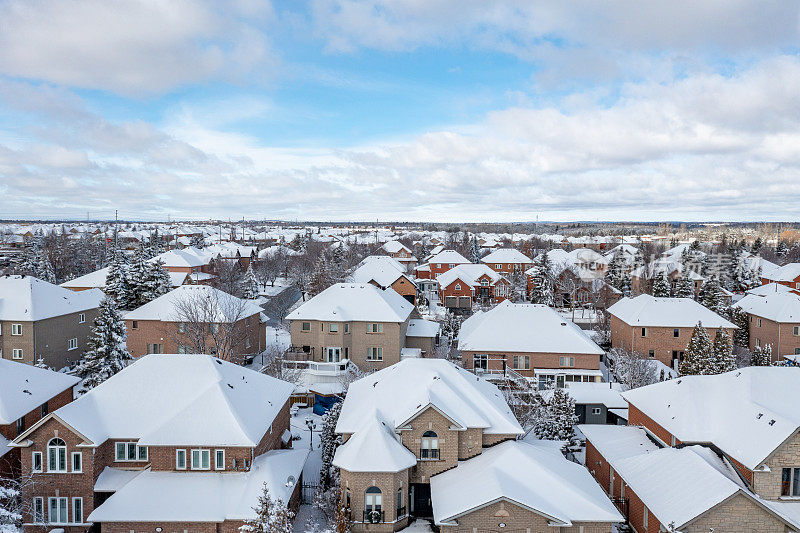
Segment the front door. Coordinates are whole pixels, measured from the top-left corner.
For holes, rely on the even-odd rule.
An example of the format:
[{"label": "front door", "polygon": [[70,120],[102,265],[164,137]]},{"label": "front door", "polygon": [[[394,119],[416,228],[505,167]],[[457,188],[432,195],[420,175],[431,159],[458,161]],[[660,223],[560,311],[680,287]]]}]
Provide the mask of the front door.
[{"label": "front door", "polygon": [[556,378],[556,387],[559,388],[564,388],[565,386],[565,375],[557,375]]},{"label": "front door", "polygon": [[326,362],[340,362],[341,351],[341,347],[327,347],[326,351],[327,355]]},{"label": "front door", "polygon": [[429,518],[433,516],[431,500],[431,492],[429,484],[416,483],[411,485],[410,492],[410,500],[411,508],[410,513],[412,517]]}]

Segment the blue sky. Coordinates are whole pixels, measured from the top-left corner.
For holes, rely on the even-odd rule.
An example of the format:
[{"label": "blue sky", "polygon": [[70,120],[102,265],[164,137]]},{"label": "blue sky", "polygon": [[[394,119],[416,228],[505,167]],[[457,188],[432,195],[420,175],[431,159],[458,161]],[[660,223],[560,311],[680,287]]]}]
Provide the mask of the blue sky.
[{"label": "blue sky", "polygon": [[745,1],[599,2],[432,0],[188,1],[0,0],[0,217],[109,216],[116,209],[131,218],[267,217],[292,219],[474,221],[561,220],[797,220],[800,189],[800,59],[798,55],[798,2]]}]

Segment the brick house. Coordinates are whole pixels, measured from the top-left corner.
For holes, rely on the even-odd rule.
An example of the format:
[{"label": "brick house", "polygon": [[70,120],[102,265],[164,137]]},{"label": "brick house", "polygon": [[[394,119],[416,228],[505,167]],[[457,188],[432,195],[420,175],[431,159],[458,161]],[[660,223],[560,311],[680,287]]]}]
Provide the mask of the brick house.
[{"label": "brick house", "polygon": [[470,264],[458,265],[438,276],[439,298],[448,309],[456,309],[471,310],[473,303],[492,304],[501,302],[512,295],[511,283],[503,276],[484,264]]},{"label": "brick house", "polygon": [[657,298],[647,294],[642,294],[632,298],[624,298],[607,309],[611,319],[611,343],[613,348],[637,352],[655,359],[676,370],[690,340],[694,327],[700,322],[713,340],[718,328],[722,328],[732,336],[735,325],[690,298]]},{"label": "brick house", "polygon": [[510,275],[516,272],[520,274],[532,266],[533,260],[516,249],[510,248],[501,248],[493,251],[481,259],[481,262],[501,274]]},{"label": "brick house", "polygon": [[551,384],[562,387],[569,382],[599,382],[602,376],[599,365],[603,350],[572,322],[562,317],[551,308],[538,304],[516,304],[506,301],[488,311],[476,313],[461,324],[458,339],[458,346],[464,367],[478,373],[491,374],[503,374],[509,369],[536,383],[538,387],[543,388]]},{"label": "brick house", "polygon": [[80,380],[74,376],[29,365],[24,365],[0,358],[0,477],[18,475],[21,466],[19,449],[8,446],[9,442],[23,433],[51,411],[58,409],[73,400],[73,388]]},{"label": "brick house", "polygon": [[436,279],[442,274],[460,264],[468,264],[471,262],[454,250],[445,249],[429,257],[427,264],[416,266],[415,271],[417,278],[428,279]]},{"label": "brick house", "polygon": [[762,283],[767,284],[773,282],[789,287],[796,291],[800,291],[800,263],[790,263],[770,271],[766,274],[762,274]]},{"label": "brick house", "polygon": [[[409,341],[408,329],[411,320],[421,320],[415,306],[392,289],[382,290],[371,284],[355,284],[344,283],[331,286],[286,316],[290,323],[291,347],[289,357],[307,362],[336,364],[349,361],[363,371],[377,370],[399,362],[402,350],[407,347],[420,347],[420,336],[415,333],[413,343]],[[419,327],[414,329],[423,332],[426,328]]]},{"label": "brick house", "polygon": [[405,267],[406,271],[411,271],[418,265],[418,260],[410,249],[399,241],[389,241],[382,245],[381,250],[391,257],[395,259]]},{"label": "brick house", "polygon": [[411,303],[416,305],[419,290],[407,273],[406,267],[397,260],[389,256],[368,256],[361,262],[359,266],[350,276],[350,280],[356,283],[370,283],[381,289],[391,288]]},{"label": "brick house", "polygon": [[763,296],[748,294],[734,305],[748,313],[749,329],[749,347],[751,351],[757,347],[761,348],[771,345],[773,361],[780,361],[786,356],[795,356],[800,355],[800,296],[790,292],[777,292]]},{"label": "brick house", "polygon": [[308,451],[281,450],[290,444],[289,401],[293,385],[206,355],[194,354],[184,356],[153,354],[142,358],[70,404],[50,413],[11,442],[21,453],[23,475],[33,475],[33,482],[23,493],[32,511],[24,517],[26,531],[39,531],[41,527],[60,527],[68,533],[83,532],[92,524],[101,532],[169,530],[212,531],[233,531],[250,515],[263,482],[268,482],[271,494],[294,506],[298,503],[301,470]]},{"label": "brick house", "polygon": [[76,293],[45,281],[29,276],[12,275],[0,277],[0,358],[33,365],[41,357],[48,366],[60,369],[77,361],[86,349],[93,322],[98,313],[97,309],[104,295],[99,289]]},{"label": "brick house", "polygon": [[[487,484],[498,490],[502,484],[488,482],[487,469],[516,480],[517,487],[528,478],[520,460],[524,457],[530,473],[544,461],[530,445],[516,442],[522,430],[495,386],[444,360],[438,359],[409,359],[365,377],[351,384],[336,427],[344,442],[337,450],[332,464],[340,468],[343,504],[350,509],[355,531],[397,531],[405,528],[413,517],[433,518],[444,531],[482,531],[487,520],[521,524],[522,530],[542,523],[542,515],[551,516],[553,507],[529,506],[531,498],[515,491],[501,490],[490,494],[482,490]],[[583,474],[595,491],[594,496],[606,508],[594,515],[609,522],[602,531],[611,532],[611,522],[620,518],[590,478]],[[555,520],[563,519],[561,526],[577,518],[573,513],[578,501],[565,501]],[[499,509],[487,518],[482,510],[487,502],[514,511],[514,522]],[[547,455],[557,468],[573,469],[573,465],[547,451]],[[523,493],[536,493],[536,485],[527,485]],[[517,465],[515,474],[506,467],[512,463]],[[453,479],[453,473],[459,471],[465,475]],[[463,507],[450,513],[454,503]],[[515,511],[519,506],[526,506],[524,511]]]},{"label": "brick house", "polygon": [[266,331],[263,325],[262,308],[251,301],[242,299],[206,285],[184,285],[173,290],[140,307],[125,314],[128,350],[135,357],[153,353],[192,353],[205,352],[223,359],[239,363],[263,351],[266,345]]}]

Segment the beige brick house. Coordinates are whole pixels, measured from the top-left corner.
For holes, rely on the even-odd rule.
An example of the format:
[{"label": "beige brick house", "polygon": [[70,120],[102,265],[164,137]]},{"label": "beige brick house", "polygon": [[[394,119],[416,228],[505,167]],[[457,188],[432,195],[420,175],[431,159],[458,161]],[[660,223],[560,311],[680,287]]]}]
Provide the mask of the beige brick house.
[{"label": "beige brick house", "polygon": [[[437,525],[451,531],[491,530],[481,509],[497,500],[508,506],[526,505],[512,530],[551,531],[538,526],[543,525],[542,516],[551,516],[552,507],[542,505],[526,506],[532,501],[526,495],[502,489],[503,483],[487,483],[489,477],[474,474],[492,469],[517,484],[529,474],[534,478],[545,469],[536,471],[531,465],[549,462],[549,467],[572,469],[576,467],[551,451],[535,452],[530,445],[516,442],[522,430],[496,387],[447,361],[439,359],[408,359],[352,383],[336,427],[344,442],[337,450],[332,464],[340,468],[343,504],[349,508],[357,531],[397,531],[405,528],[413,517],[435,518]],[[611,522],[622,520],[590,477],[583,471],[581,480],[571,479],[561,485],[580,485],[582,493],[575,498],[589,498],[585,492],[594,490],[592,498],[603,510],[585,518],[587,523],[604,522],[604,527],[595,531],[611,532]],[[558,515],[559,525],[571,525],[580,503],[566,499]],[[450,514],[454,499],[468,506]],[[516,473],[507,471],[511,462],[518,465]],[[527,475],[523,469],[522,457],[529,461]],[[525,493],[537,493],[536,486],[530,484]],[[463,470],[465,476],[454,480],[451,476]],[[497,491],[489,492],[483,490],[488,484]],[[500,512],[500,522],[511,522]],[[548,458],[539,457],[537,453],[546,453]]]},{"label": "beige brick house", "polygon": [[292,351],[289,356],[317,363],[335,363],[350,361],[364,371],[382,369],[400,361],[402,348],[421,346],[417,335],[411,343],[407,340],[410,320],[421,320],[414,306],[392,289],[382,290],[371,284],[342,283],[331,286],[289,314]]},{"label": "beige brick house", "polygon": [[60,369],[76,362],[86,349],[93,322],[97,315],[97,309],[104,295],[100,290],[88,290],[77,293],[33,277],[16,275],[0,277],[0,358],[33,365],[41,357],[48,366]]},{"label": "beige brick house", "polygon": [[30,513],[24,517],[26,531],[58,527],[69,533],[83,532],[93,523],[98,531],[233,531],[251,514],[263,482],[268,482],[272,496],[297,505],[301,473],[307,451],[281,449],[290,445],[289,402],[293,385],[203,354],[170,355],[152,354],[142,358],[75,401],[49,414],[11,442],[21,453],[23,474],[32,474],[34,482],[25,491],[24,497],[30,504]]},{"label": "beige brick house", "polygon": [[772,349],[772,356],[774,361],[779,361],[788,356],[800,356],[800,296],[788,291],[762,295],[749,294],[736,303],[735,307],[742,308],[748,315],[749,325],[749,347],[752,351],[757,347],[762,348],[770,345]]},{"label": "beige brick house", "polygon": [[713,340],[718,328],[722,328],[732,336],[735,325],[690,298],[657,298],[647,294],[642,294],[632,298],[624,298],[607,309],[610,316],[612,348],[634,351],[657,360],[676,370],[685,352],[695,326],[700,322]]}]

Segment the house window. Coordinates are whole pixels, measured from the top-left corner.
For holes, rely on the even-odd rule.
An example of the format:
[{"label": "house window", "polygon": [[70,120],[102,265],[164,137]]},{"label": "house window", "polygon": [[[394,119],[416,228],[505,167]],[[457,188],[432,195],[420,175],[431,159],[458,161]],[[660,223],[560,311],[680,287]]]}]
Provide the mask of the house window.
[{"label": "house window", "polygon": [[138,329],[138,321],[132,321],[132,329]]},{"label": "house window", "polygon": [[399,520],[399,518],[405,515],[405,509],[403,506],[403,489],[402,487],[398,489],[397,494],[396,510],[397,510],[396,516]]},{"label": "house window", "polygon": [[651,358],[653,358],[655,357],[655,353],[654,350],[649,350],[648,352],[648,356]]},{"label": "house window", "polygon": [[301,331],[308,332],[311,330],[310,322],[302,322],[301,327]]},{"label": "house window", "polygon": [[42,472],[43,470],[42,452],[32,452],[32,472]]},{"label": "house window", "polygon": [[455,264],[449,264],[449,268],[451,269],[454,268]]},{"label": "house window", "polygon": [[53,524],[68,524],[67,503],[67,497],[50,497],[49,502],[48,523]]},{"label": "house window", "polygon": [[35,497],[33,503],[33,522],[38,524],[44,522],[44,501],[43,497]]},{"label": "house window", "polygon": [[800,355],[800,348],[795,348],[794,353],[796,355]]},{"label": "house window", "polygon": [[68,340],[68,350],[72,350],[77,349],[78,345],[78,340],[77,338],[73,338]]},{"label": "house window", "polygon": [[117,442],[115,445],[115,461],[120,462],[126,462],[147,461],[148,457],[148,449],[144,446],[139,446],[134,442]]},{"label": "house window", "polygon": [[67,472],[67,461],[66,442],[59,438],[52,438],[47,445],[48,457],[48,472]]},{"label": "house window", "polygon": [[454,288],[456,291],[460,291],[461,290],[461,286],[460,284],[456,284]]},{"label": "house window", "polygon": [[756,344],[755,342],[756,347],[761,347],[761,340],[760,338],[756,338]]},{"label": "house window", "polygon": [[178,345],[178,348],[177,353],[180,354],[189,354],[190,352],[190,350],[188,346],[182,345]]},{"label": "house window", "polygon": [[43,418],[49,413],[49,408],[48,403],[46,400],[40,407],[40,417]]},{"label": "house window", "polygon": [[75,524],[79,524],[83,523],[83,514],[82,497],[76,497],[72,499],[73,503],[73,521]]},{"label": "house window", "polygon": [[344,326],[344,333],[346,334],[350,333],[350,330],[349,323],[345,323]]},{"label": "house window", "polygon": [[420,458],[423,460],[438,460],[439,458],[438,437],[436,433],[432,431],[426,431],[423,435],[421,441]]},{"label": "house window", "polygon": [[186,449],[176,449],[176,469],[181,470],[186,470]]},{"label": "house window", "polygon": [[147,353],[150,354],[159,354],[163,353],[163,344],[159,343],[148,343],[147,348]]},{"label": "house window", "polygon": [[496,269],[499,270],[503,267],[502,266],[501,264],[496,264]]},{"label": "house window", "polygon": [[796,467],[791,468],[782,468],[781,496],[788,497],[800,497],[800,468]]},{"label": "house window", "polygon": [[71,465],[73,473],[82,473],[82,452],[71,452]]},{"label": "house window", "polygon": [[210,470],[210,450],[204,449],[193,449],[191,452],[191,470]]},{"label": "house window", "polygon": [[592,408],[592,414],[595,415],[601,415],[602,411],[601,408],[597,407],[596,408]]},{"label": "house window", "polygon": [[675,338],[679,338],[680,334],[680,330],[678,328],[674,328],[673,331],[673,337]]},{"label": "house window", "polygon": [[559,359],[559,365],[562,367],[574,367],[575,365],[575,357],[561,356]]},{"label": "house window", "polygon": [[481,282],[481,286],[487,286],[489,285],[489,281],[486,279],[482,279]]},{"label": "house window", "polygon": [[182,333],[180,334],[186,333],[186,323],[180,322],[179,324],[178,322],[177,329],[178,333]]},{"label": "house window", "polygon": [[85,323],[86,321],[85,313],[79,313],[78,318],[78,322],[81,323]]},{"label": "house window", "polygon": [[643,327],[642,329],[641,327],[641,337],[647,337],[647,328]]},{"label": "house window", "polygon": [[16,422],[16,428],[17,436],[21,435],[24,432],[25,428],[25,421],[24,416],[19,418]]},{"label": "house window", "polygon": [[225,470],[225,449],[219,449],[215,451],[215,470]]},{"label": "house window", "polygon": [[338,324],[332,323],[330,324],[329,325],[329,332],[332,333],[338,333],[339,329]]},{"label": "house window", "polygon": [[22,335],[22,324],[12,324],[11,328],[11,334],[15,336],[19,336]]},{"label": "house window", "polygon": [[341,359],[341,347],[326,347],[326,362],[339,362]]},{"label": "house window", "polygon": [[648,514],[648,510],[645,506],[643,509],[643,527],[644,531],[647,531],[648,527],[648,518],[649,518]]},{"label": "house window", "polygon": [[473,370],[479,370],[488,371],[488,354],[477,354],[473,356]]},{"label": "house window", "polygon": [[519,369],[530,370],[530,358],[527,354],[523,356],[515,355],[513,357],[513,369]]},{"label": "house window", "polygon": [[793,334],[796,336],[800,336],[800,326],[794,326],[793,329]]},{"label": "house window", "polygon": [[367,360],[375,361],[379,361],[383,360],[382,353],[382,347],[368,347]]},{"label": "house window", "polygon": [[371,323],[367,324],[367,333],[382,333],[383,329],[381,323]]},{"label": "house window", "polygon": [[758,318],[757,322],[757,326],[760,327],[762,326],[762,319],[760,318]]},{"label": "house window", "polygon": [[373,511],[381,512],[382,508],[382,494],[380,489],[374,486],[367,488],[365,495],[365,511],[369,513]]},{"label": "house window", "polygon": [[23,350],[18,348],[14,348],[13,350],[12,348],[12,359],[23,359]]}]

